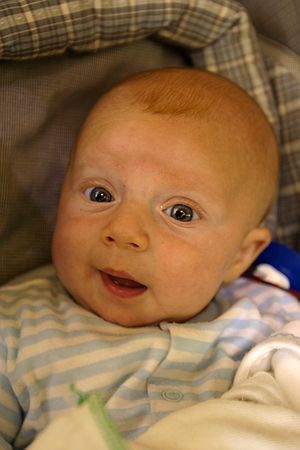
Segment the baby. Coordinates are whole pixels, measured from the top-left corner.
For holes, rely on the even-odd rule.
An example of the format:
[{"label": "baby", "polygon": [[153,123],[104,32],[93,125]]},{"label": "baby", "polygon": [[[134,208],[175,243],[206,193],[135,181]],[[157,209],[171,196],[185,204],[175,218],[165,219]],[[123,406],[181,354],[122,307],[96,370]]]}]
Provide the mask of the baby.
[{"label": "baby", "polygon": [[258,106],[239,88],[221,77],[197,70],[167,69],[135,76],[115,87],[97,103],[83,127],[73,153],[63,188],[53,244],[53,260],[58,276],[77,303],[106,320],[124,326],[137,326],[158,323],[163,320],[181,322],[190,319],[206,307],[222,283],[228,283],[244,272],[255,258],[270,241],[270,233],[261,223],[272,203],[276,189],[278,165],[278,153],[272,129]]},{"label": "baby", "polygon": [[71,385],[84,392],[100,392],[107,408],[124,437],[133,438],[173,411],[222,395],[228,390],[243,355],[252,347],[291,320],[300,318],[300,306],[293,296],[242,278],[238,279],[270,241],[270,232],[262,224],[276,193],[278,170],[278,150],[272,129],[260,108],[244,91],[220,76],[194,69],[162,69],[135,75],[113,87],[95,106],[84,123],[71,156],[62,192],[53,242],[53,265],[36,270],[3,287],[0,291],[1,346],[0,359],[0,447],[7,448],[26,448],[53,418],[73,408],[76,402]]}]

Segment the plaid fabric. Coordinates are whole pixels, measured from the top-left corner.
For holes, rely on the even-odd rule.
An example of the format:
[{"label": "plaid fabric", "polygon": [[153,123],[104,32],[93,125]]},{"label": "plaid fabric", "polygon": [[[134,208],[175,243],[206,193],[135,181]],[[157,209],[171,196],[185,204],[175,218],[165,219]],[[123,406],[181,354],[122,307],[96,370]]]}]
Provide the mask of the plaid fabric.
[{"label": "plaid fabric", "polygon": [[68,50],[76,52],[85,52],[118,45],[151,36],[186,50],[194,65],[222,74],[246,89],[262,107],[273,125],[279,139],[282,163],[279,198],[277,206],[269,218],[269,223],[275,231],[275,238],[282,240],[300,251],[300,167],[300,79],[296,79],[285,69],[275,66],[262,55],[253,27],[246,11],[240,4],[232,0],[2,0],[0,7],[0,59],[26,59],[63,53]]}]

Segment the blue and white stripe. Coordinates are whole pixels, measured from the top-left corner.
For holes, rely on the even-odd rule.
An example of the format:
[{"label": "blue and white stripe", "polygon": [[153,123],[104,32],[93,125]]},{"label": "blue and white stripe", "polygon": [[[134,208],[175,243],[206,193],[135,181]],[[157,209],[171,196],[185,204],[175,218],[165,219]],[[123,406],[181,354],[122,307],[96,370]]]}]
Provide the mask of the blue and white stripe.
[{"label": "blue and white stripe", "polygon": [[195,318],[184,324],[162,322],[160,325],[136,328],[125,328],[105,322],[74,303],[60,284],[52,267],[48,265],[0,289],[0,440],[1,448],[22,448],[28,445],[37,433],[45,427],[52,418],[74,407],[76,399],[70,388],[71,383],[84,392],[96,391],[101,393],[109,411],[125,437],[135,437],[168,413],[210,398],[219,397],[229,388],[240,361],[247,351],[291,320],[300,319],[300,306],[294,297],[280,290],[243,279],[238,280],[230,286],[223,288],[207,308]]}]

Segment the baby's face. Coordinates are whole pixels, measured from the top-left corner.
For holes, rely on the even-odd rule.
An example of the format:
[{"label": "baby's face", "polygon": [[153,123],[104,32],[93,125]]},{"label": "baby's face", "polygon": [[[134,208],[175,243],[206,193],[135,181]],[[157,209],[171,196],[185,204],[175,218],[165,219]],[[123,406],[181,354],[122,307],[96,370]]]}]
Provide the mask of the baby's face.
[{"label": "baby's face", "polygon": [[246,233],[241,211],[241,204],[234,181],[226,172],[229,168],[221,156],[225,150],[226,140],[222,140],[212,125],[204,124],[200,127],[191,121],[180,118],[169,118],[133,110],[123,111],[105,111],[96,115],[87,126],[80,140],[64,184],[53,244],[53,258],[59,277],[77,303],[108,321],[125,326],[138,326],[164,321],[184,321],[194,316],[208,304],[223,281],[231,278]]}]

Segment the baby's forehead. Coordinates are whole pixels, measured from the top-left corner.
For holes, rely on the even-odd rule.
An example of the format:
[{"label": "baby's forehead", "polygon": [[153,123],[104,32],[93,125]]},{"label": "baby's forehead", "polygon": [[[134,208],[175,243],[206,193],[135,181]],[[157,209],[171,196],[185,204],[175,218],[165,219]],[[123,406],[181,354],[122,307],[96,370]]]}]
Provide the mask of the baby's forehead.
[{"label": "baby's forehead", "polygon": [[[145,109],[144,105],[121,93],[112,93],[100,100],[86,121],[81,131],[77,144],[78,153],[89,142],[101,138],[109,133],[117,138],[121,128],[123,132],[129,127],[132,133],[137,132],[137,128],[146,125],[154,128],[159,124],[161,129],[160,138],[166,141],[170,138],[170,131],[184,130],[180,137],[185,141],[193,140],[199,142],[199,156],[203,157],[203,153],[206,152],[206,158],[218,160],[219,165],[225,165],[227,177],[233,168],[231,163],[238,167],[240,159],[240,154],[244,155],[245,147],[245,142],[242,149],[240,143],[246,138],[238,136],[243,133],[242,128],[247,129],[247,123],[242,127],[233,125],[234,121],[224,105],[221,112],[215,115],[210,112],[202,111],[198,114],[191,110],[174,113],[174,111],[156,112],[150,108]],[[155,152],[155,145],[151,151]],[[206,151],[208,147],[210,152]]]},{"label": "baby's forehead", "polygon": [[185,120],[193,119],[198,120],[201,126],[212,127],[212,121],[222,126],[223,134],[231,133],[233,128],[236,135],[250,132],[248,139],[256,133],[261,131],[266,132],[266,128],[256,126],[258,122],[266,122],[266,118],[257,104],[251,99],[247,93],[228,80],[210,73],[192,70],[190,76],[186,77],[186,71],[175,71],[176,76],[170,76],[162,70],[156,78],[143,76],[127,80],[113,88],[102,97],[92,111],[92,117],[102,116],[107,114],[125,113],[134,110],[147,112],[159,115],[163,120],[181,118]]},{"label": "baby's forehead", "polygon": [[190,127],[190,132],[194,131],[211,133],[213,138],[218,133],[219,139],[230,142],[226,155],[220,152],[220,148],[215,148],[219,158],[229,158],[230,147],[237,158],[240,155],[246,159],[251,158],[260,159],[261,143],[274,140],[272,129],[264,114],[256,103],[250,98],[248,94],[230,81],[211,73],[195,70],[170,69],[153,71],[131,77],[113,88],[101,98],[92,111],[83,127],[84,133],[90,138],[100,122],[103,128],[108,121],[113,122],[114,116],[122,117],[125,122],[126,117],[134,112],[139,113],[147,113],[166,123],[171,121],[176,128],[181,122]]},{"label": "baby's forehead", "polygon": [[240,167],[241,158],[237,154],[234,148],[235,144],[232,139],[232,133],[228,133],[227,128],[210,119],[194,117],[162,115],[143,111],[138,105],[131,105],[125,108],[106,106],[98,110],[88,124],[78,143],[77,156],[76,160],[77,164],[86,161],[102,164],[107,162],[116,166],[122,165],[127,166],[135,161],[142,168],[143,160],[151,162],[156,168],[159,164],[161,176],[173,170],[177,180],[181,179],[181,184],[191,185],[191,180],[198,184],[199,179],[208,184],[225,185],[232,190],[237,190],[245,174]]}]

